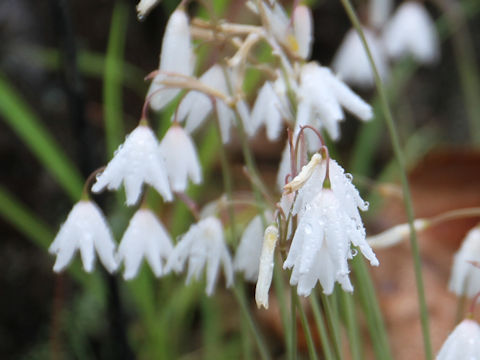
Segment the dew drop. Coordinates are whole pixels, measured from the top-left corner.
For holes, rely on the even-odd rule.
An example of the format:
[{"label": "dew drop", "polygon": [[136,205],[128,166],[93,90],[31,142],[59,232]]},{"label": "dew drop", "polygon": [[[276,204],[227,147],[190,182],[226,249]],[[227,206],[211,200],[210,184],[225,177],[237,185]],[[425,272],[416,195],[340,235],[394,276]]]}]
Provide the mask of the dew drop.
[{"label": "dew drop", "polygon": [[346,173],[345,176],[350,183],[353,179],[353,175],[349,173]]},{"label": "dew drop", "polygon": [[142,22],[143,21],[144,21],[146,17],[142,14],[139,13],[137,16],[137,19]]},{"label": "dew drop", "polygon": [[304,230],[306,235],[310,235],[312,232],[312,228],[310,224],[306,224],[305,227],[305,229]]},{"label": "dew drop", "polygon": [[368,203],[370,202],[366,201],[364,202],[364,206],[367,210],[368,209],[370,204]]},{"label": "dew drop", "polygon": [[358,250],[356,249],[351,249],[351,254],[352,258],[354,257],[358,254]]}]

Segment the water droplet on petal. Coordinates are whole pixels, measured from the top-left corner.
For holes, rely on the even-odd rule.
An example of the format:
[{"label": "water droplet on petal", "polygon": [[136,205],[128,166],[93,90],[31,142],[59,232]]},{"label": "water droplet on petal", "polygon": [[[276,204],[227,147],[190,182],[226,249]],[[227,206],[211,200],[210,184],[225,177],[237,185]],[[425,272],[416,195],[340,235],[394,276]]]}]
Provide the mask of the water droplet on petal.
[{"label": "water droplet on petal", "polygon": [[353,175],[349,173],[346,173],[345,176],[350,183],[353,179]]},{"label": "water droplet on petal", "polygon": [[310,224],[306,224],[304,230],[306,235],[310,235],[312,232],[312,228]]},{"label": "water droplet on petal", "polygon": [[358,254],[358,250],[356,249],[351,249],[351,254],[352,258],[354,257]]}]

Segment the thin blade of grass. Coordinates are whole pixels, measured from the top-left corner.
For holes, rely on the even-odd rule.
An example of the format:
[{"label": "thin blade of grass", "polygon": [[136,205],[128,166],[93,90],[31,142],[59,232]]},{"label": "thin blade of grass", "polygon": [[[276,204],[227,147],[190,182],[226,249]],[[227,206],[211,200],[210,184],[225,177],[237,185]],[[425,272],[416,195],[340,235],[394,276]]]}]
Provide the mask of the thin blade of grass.
[{"label": "thin blade of grass", "polygon": [[124,131],[123,127],[122,94],[122,89],[123,57],[124,52],[127,27],[128,13],[128,9],[124,1],[117,1],[114,7],[105,62],[103,96],[104,104],[104,115],[107,150],[107,158],[109,158],[122,141]]},{"label": "thin blade of grass", "polygon": [[56,142],[52,136],[44,126],[28,105],[17,92],[0,73],[0,113],[1,117],[19,137],[58,182],[73,201],[78,200],[82,191],[83,181],[80,173]]}]

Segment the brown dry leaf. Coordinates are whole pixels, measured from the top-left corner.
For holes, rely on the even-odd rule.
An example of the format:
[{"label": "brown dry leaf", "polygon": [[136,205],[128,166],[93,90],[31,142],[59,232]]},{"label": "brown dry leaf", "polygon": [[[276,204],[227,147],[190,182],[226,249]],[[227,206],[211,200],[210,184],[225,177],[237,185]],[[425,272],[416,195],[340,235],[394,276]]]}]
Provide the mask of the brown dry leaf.
[{"label": "brown dry leaf", "polygon": [[[380,264],[379,268],[372,270],[384,316],[386,321],[395,359],[423,359],[423,343],[413,265],[409,242],[388,249],[376,251]],[[432,153],[420,162],[409,176],[416,218],[431,217],[450,210],[469,207],[480,206],[480,153],[471,151],[446,150]],[[436,354],[454,325],[457,305],[457,298],[447,290],[453,255],[458,248],[467,231],[480,220],[471,218],[446,222],[419,234],[419,242],[423,264],[422,268],[430,320],[431,336],[433,349]],[[402,202],[397,199],[391,199],[386,203],[374,225],[381,230],[397,224],[407,222]]]}]

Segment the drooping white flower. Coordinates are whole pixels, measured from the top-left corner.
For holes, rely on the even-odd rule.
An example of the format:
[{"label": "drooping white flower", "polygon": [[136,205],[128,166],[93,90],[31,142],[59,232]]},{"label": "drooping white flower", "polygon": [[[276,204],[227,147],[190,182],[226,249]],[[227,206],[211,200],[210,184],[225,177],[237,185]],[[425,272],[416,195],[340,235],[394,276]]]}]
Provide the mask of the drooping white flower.
[{"label": "drooping white flower", "polygon": [[414,1],[405,1],[400,5],[395,13],[385,27],[383,35],[383,42],[388,55],[395,59],[410,55],[420,63],[431,63],[437,60],[440,52],[439,47],[438,35],[434,24],[428,13],[421,3]]},{"label": "drooping white flower", "polygon": [[269,308],[268,295],[273,275],[274,263],[274,250],[279,237],[278,229],[276,225],[269,225],[265,231],[264,236],[259,264],[258,279],[256,286],[255,298],[258,309],[262,306],[267,309]]},{"label": "drooping white flower", "polygon": [[164,158],[166,169],[172,190],[179,192],[184,192],[187,187],[189,177],[195,185],[201,183],[202,175],[201,168],[196,149],[192,140],[182,127],[177,124],[173,124],[165,135],[160,144],[160,150]]},{"label": "drooping white flower", "polygon": [[[212,111],[213,107],[212,100],[209,96],[199,91],[190,91],[180,103],[177,115],[179,122],[185,121],[185,129],[190,133],[194,131],[201,125]],[[220,65],[215,64],[204,73],[199,79],[204,85],[213,89],[227,96],[229,93],[228,85],[225,77],[225,73]],[[223,100],[216,98],[215,101],[216,110],[218,117],[221,133],[223,143],[227,143],[230,139],[230,130],[235,121],[235,113]]]},{"label": "drooping white flower", "polygon": [[287,99],[280,99],[274,89],[274,85],[270,82],[266,81],[258,93],[251,115],[253,126],[255,130],[263,124],[265,124],[267,132],[267,136],[269,140],[274,141],[278,139],[283,128],[283,120],[286,116],[287,111],[283,102]]},{"label": "drooping white flower", "polygon": [[[155,110],[160,110],[171,101],[179,94],[180,89],[171,88],[167,88],[160,83],[167,79],[183,79],[180,77],[175,77],[175,74],[190,76],[193,72],[194,64],[194,56],[192,50],[190,30],[188,17],[183,8],[180,7],[175,10],[170,17],[167,23],[162,43],[162,47],[160,57],[159,71],[152,82],[147,95],[147,98],[151,96],[150,103],[151,108]],[[161,89],[165,90],[159,91]]]},{"label": "drooping white flower", "polygon": [[143,20],[148,14],[157,4],[160,0],[140,0],[136,7],[138,15],[137,15],[139,20]]},{"label": "drooping white flower", "polygon": [[318,280],[325,294],[331,294],[335,281],[340,283],[345,291],[354,291],[349,279],[348,259],[353,257],[352,245],[358,247],[364,256],[370,261],[371,265],[378,266],[378,261],[366,240],[365,230],[358,209],[365,210],[369,207],[360,197],[358,191],[351,182],[351,178],[345,175],[343,169],[333,160],[329,160],[329,170],[330,188],[324,188],[323,184],[325,180],[327,159],[323,159],[321,162],[315,161],[313,169],[307,168],[310,177],[299,190],[293,212],[300,213],[299,222],[287,258],[284,263],[284,268],[293,268],[290,283],[298,286],[297,291],[299,295],[308,296]]},{"label": "drooping white flower", "polygon": [[472,264],[471,262],[480,262],[480,226],[477,226],[469,231],[457,253],[455,254],[449,286],[449,290],[460,296],[466,295],[471,298],[475,296],[480,290],[480,269]]},{"label": "drooping white flower", "polygon": [[[343,40],[334,57],[332,64],[333,69],[342,80],[354,86],[365,88],[369,88],[373,87],[375,83],[374,78],[374,74],[366,51],[360,37],[355,29],[352,28],[348,31]],[[386,56],[380,40],[376,36],[373,32],[366,28],[362,29],[380,77],[384,82],[388,77],[389,71]]]},{"label": "drooping white flower", "polygon": [[480,325],[475,321],[470,319],[466,319],[457,325],[453,332],[449,336],[438,353],[436,360],[480,360]]},{"label": "drooping white flower", "polygon": [[130,221],[129,225],[122,238],[117,254],[117,258],[120,264],[123,260],[125,264],[124,280],[134,279],[137,275],[143,258],[147,260],[155,276],[160,277],[163,273],[162,269],[163,267],[162,263],[167,260],[173,249],[172,241],[168,233],[152,211],[140,208],[134,215]]},{"label": "drooping white flower", "polygon": [[134,205],[138,200],[140,196],[143,183],[146,183],[154,187],[163,197],[167,201],[171,201],[173,197],[169,186],[163,158],[161,155],[158,142],[153,132],[149,126],[141,124],[126,137],[125,142],[115,151],[113,159],[109,162],[105,170],[97,177],[97,181],[92,187],[92,192],[100,192],[106,187],[110,190],[117,190],[123,182],[125,186],[126,198],[127,205]]},{"label": "drooping white flower", "polygon": [[300,5],[295,7],[292,14],[293,30],[294,35],[297,43],[297,54],[304,59],[308,59],[310,57],[313,38],[312,34],[313,30],[313,21],[311,12],[309,7],[302,5]]},{"label": "drooping white flower", "polygon": [[[252,282],[256,282],[258,277],[259,265],[262,248],[262,244],[264,236],[264,228],[261,214],[257,215],[247,225],[243,233],[234,258],[234,270],[238,272],[243,272],[245,279]],[[271,222],[273,219],[272,213],[268,211],[264,213],[264,218],[266,222]]]},{"label": "drooping white flower", "polygon": [[372,118],[373,114],[371,106],[365,102],[327,68],[312,62],[304,65],[301,70],[301,81],[298,93],[299,103],[297,112],[296,131],[296,135],[298,133],[300,126],[310,125],[317,129],[325,128],[333,140],[340,138],[340,131],[338,123],[344,119],[343,107],[360,119],[366,121]]},{"label": "drooping white flower", "polygon": [[111,273],[115,271],[118,265],[114,258],[115,244],[110,229],[102,212],[94,202],[87,200],[82,200],[74,205],[66,220],[62,225],[53,242],[49,248],[49,252],[58,255],[53,269],[56,273],[62,271],[70,262],[78,248],[82,259],[84,270],[88,272],[92,272],[94,267],[95,255],[95,251],[97,252],[100,260],[107,270]]},{"label": "drooping white flower", "polygon": [[393,4],[393,0],[370,0],[368,8],[368,16],[369,24],[376,29],[381,29],[389,17],[392,9]]},{"label": "drooping white flower", "polygon": [[227,288],[233,284],[233,268],[230,255],[225,243],[221,222],[216,218],[212,217],[208,217],[192,225],[187,232],[178,243],[169,257],[166,268],[166,272],[173,270],[178,273],[183,270],[188,258],[188,271],[186,280],[187,284],[191,281],[192,277],[198,279],[205,266],[207,267],[206,271],[207,283],[206,292],[209,296],[213,294],[214,289],[219,270],[220,264],[222,264],[226,280]]}]

